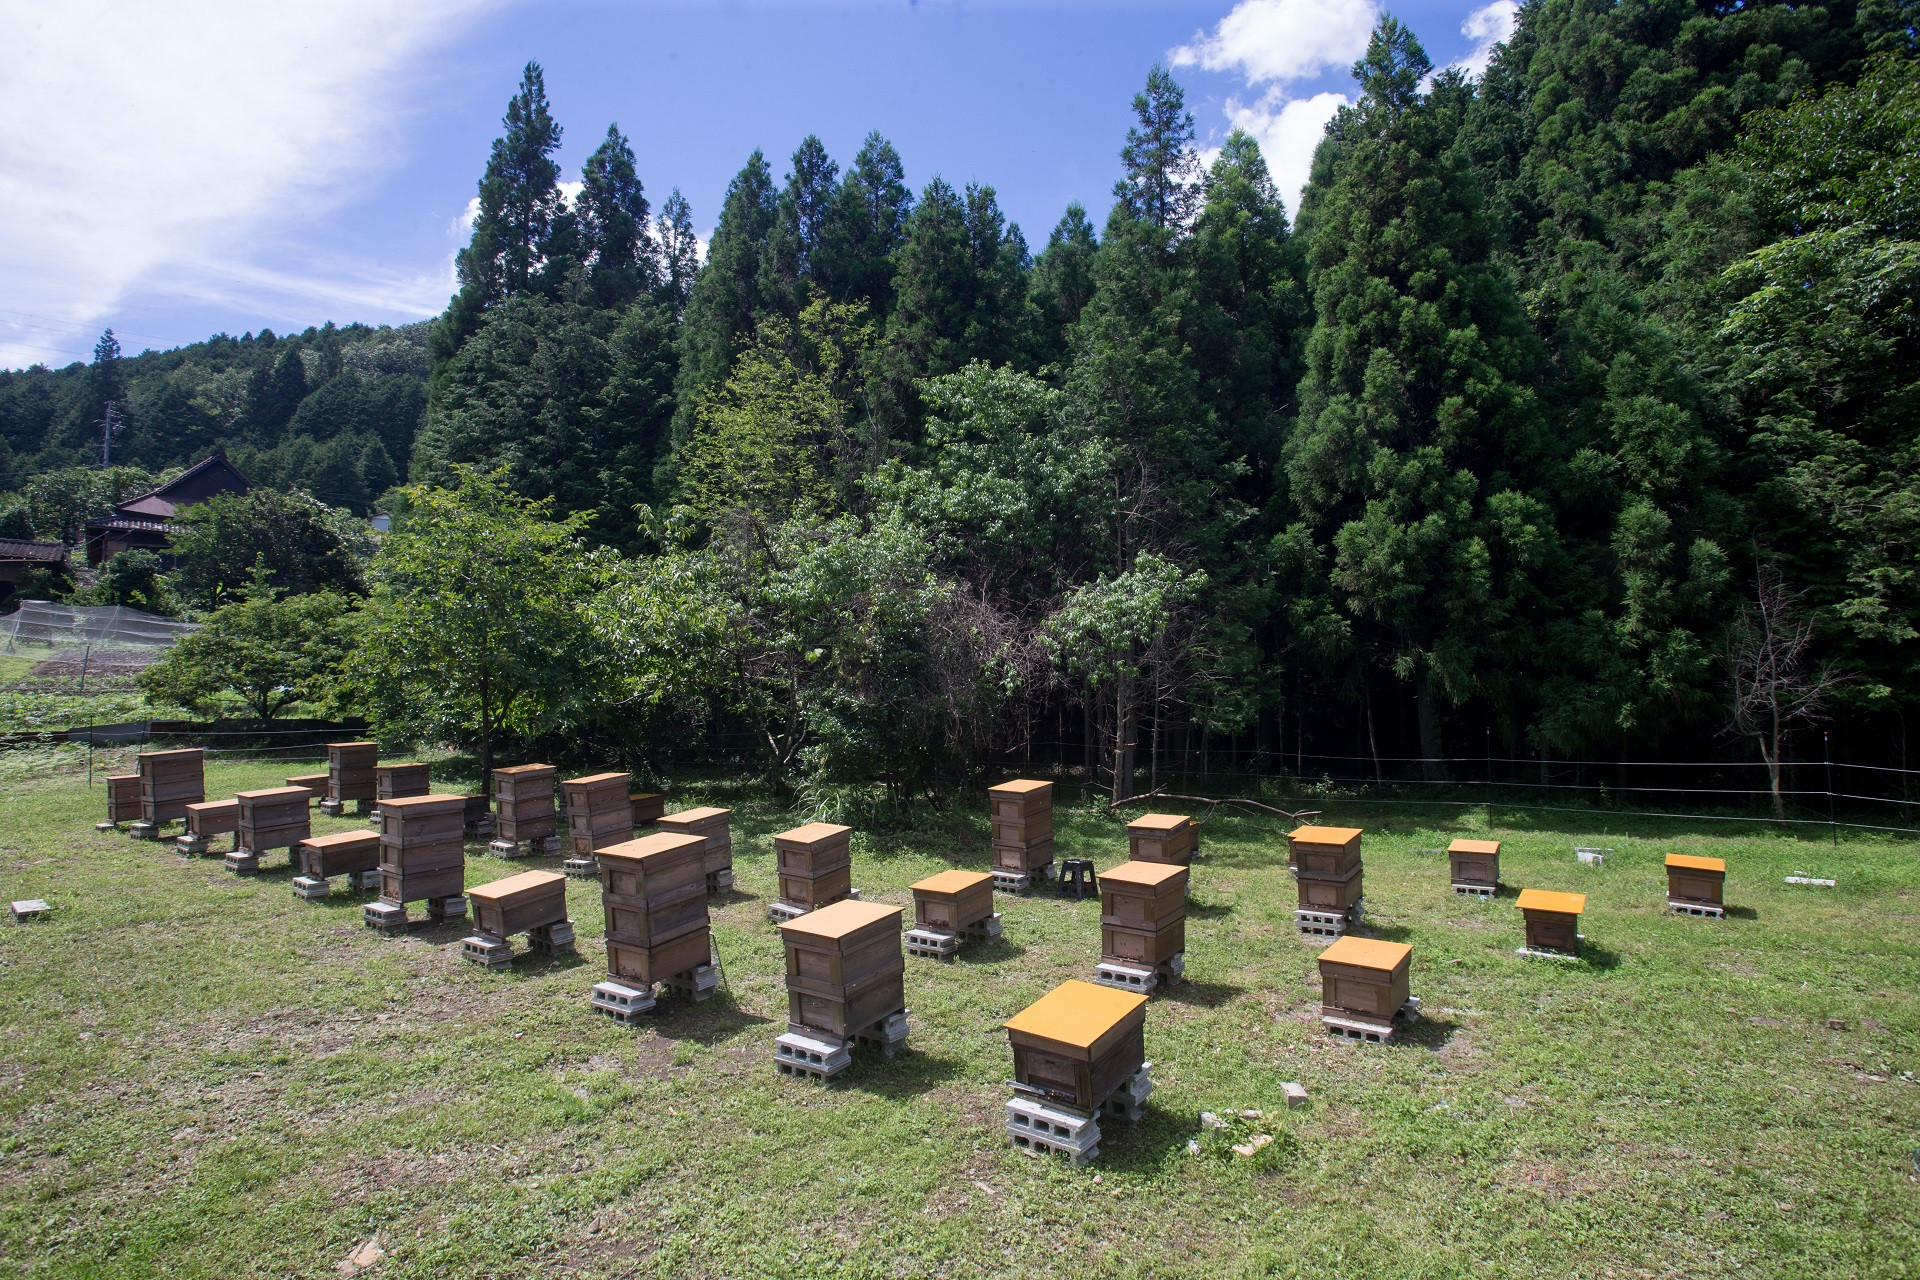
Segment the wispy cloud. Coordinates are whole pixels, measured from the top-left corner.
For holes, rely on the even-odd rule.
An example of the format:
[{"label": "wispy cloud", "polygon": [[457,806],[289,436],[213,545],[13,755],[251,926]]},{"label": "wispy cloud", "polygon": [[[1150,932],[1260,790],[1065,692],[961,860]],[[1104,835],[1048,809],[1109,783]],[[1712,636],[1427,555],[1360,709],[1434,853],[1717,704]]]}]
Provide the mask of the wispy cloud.
[{"label": "wispy cloud", "polygon": [[[398,96],[423,54],[454,35],[492,0],[363,0],[262,4],[236,0],[182,0],[162,5],[92,0],[0,0],[0,20],[9,34],[0,57],[0,271],[14,316],[30,314],[69,328],[107,323],[116,304],[137,286],[161,285],[185,297],[250,306],[263,299],[385,307],[389,314],[423,314],[444,304],[448,281],[412,281],[352,260],[315,261],[312,276],[262,268],[260,251],[363,189],[363,181],[399,161]],[[48,340],[0,312],[0,366],[44,359]]]},{"label": "wispy cloud", "polygon": [[1295,86],[1351,64],[1363,54],[1381,11],[1371,0],[1241,0],[1211,32],[1196,32],[1193,41],[1169,51],[1171,64],[1239,74],[1249,89],[1260,90],[1252,99],[1229,97],[1224,108],[1230,126],[1255,137],[1290,213],[1296,213],[1315,150],[1327,124],[1350,97],[1334,90],[1301,95]]},{"label": "wispy cloud", "polygon": [[1497,47],[1510,37],[1517,23],[1519,7],[1515,0],[1494,0],[1469,14],[1460,29],[1463,34],[1477,42],[1475,50],[1454,64],[1476,79],[1484,74]]}]

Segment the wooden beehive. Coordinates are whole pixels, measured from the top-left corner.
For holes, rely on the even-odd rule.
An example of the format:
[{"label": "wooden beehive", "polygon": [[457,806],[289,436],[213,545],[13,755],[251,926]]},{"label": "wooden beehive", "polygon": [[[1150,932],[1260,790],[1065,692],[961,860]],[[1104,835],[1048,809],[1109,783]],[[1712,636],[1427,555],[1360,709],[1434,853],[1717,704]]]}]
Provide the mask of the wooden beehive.
[{"label": "wooden beehive", "polygon": [[1196,826],[1191,816],[1150,813],[1128,823],[1129,860],[1140,862],[1189,864],[1193,855]]},{"label": "wooden beehive", "polygon": [[991,816],[994,821],[1028,819],[1044,816],[1051,818],[1053,783],[1044,781],[1016,779],[988,788]]},{"label": "wooden beehive", "polygon": [[851,828],[835,824],[811,823],[774,835],[780,900],[810,911],[846,898],[851,889],[850,848]]},{"label": "wooden beehive", "polygon": [[1726,866],[1724,859],[1670,853],[1665,860],[1668,882],[1669,900],[1722,907]]},{"label": "wooden beehive", "polygon": [[205,801],[204,766],[204,750],[196,748],[138,753],[137,760],[141,799],[141,820],[156,825],[184,817],[185,805]]},{"label": "wooden beehive", "polygon": [[779,925],[785,947],[790,1029],[842,1041],[905,1008],[901,908],[845,899]]},{"label": "wooden beehive", "polygon": [[476,832],[491,816],[489,795],[484,793],[463,794],[462,802],[463,831]]},{"label": "wooden beehive", "polygon": [[664,813],[665,795],[658,793],[631,793],[628,798],[635,828],[658,821]]},{"label": "wooden beehive", "polygon": [[992,916],[994,883],[991,874],[949,870],[912,884],[917,925],[955,933]]},{"label": "wooden beehive", "polygon": [[129,775],[111,775],[106,778],[108,809],[108,821],[115,824],[140,820],[142,813],[142,792],[140,775],[136,773]]},{"label": "wooden beehive", "polygon": [[1189,869],[1177,863],[1129,861],[1098,875],[1102,909],[1102,959],[1149,967],[1161,965],[1183,951]]},{"label": "wooden beehive", "polygon": [[699,837],[661,832],[602,848],[597,854],[605,919],[609,972],[613,977],[647,984],[659,982],[708,962],[711,949],[710,926],[703,867],[703,844]]},{"label": "wooden beehive", "polygon": [[371,801],[377,798],[378,743],[361,741],[328,744],[328,797],[336,802]]},{"label": "wooden beehive", "polygon": [[375,765],[376,788],[375,793],[376,801],[425,795],[431,792],[430,765],[423,763]]},{"label": "wooden beehive", "polygon": [[1357,937],[1350,934],[1340,938],[1317,957],[1323,986],[1322,1013],[1388,1025],[1409,999],[1411,947],[1405,944]]},{"label": "wooden beehive", "polygon": [[325,798],[330,781],[330,773],[320,773],[316,774],[298,775],[288,777],[284,780],[287,787],[299,788],[307,791],[310,799],[316,800]]},{"label": "wooden beehive", "polygon": [[280,787],[238,792],[237,797],[236,848],[255,854],[277,848],[293,849],[296,844],[310,835],[309,792],[301,787]]},{"label": "wooden beehive", "polygon": [[495,769],[490,777],[495,806],[496,836],[509,841],[544,840],[557,834],[556,788],[558,771],[554,766],[536,763]]},{"label": "wooden beehive", "polygon": [[452,794],[432,794],[425,796],[396,798],[380,805],[380,847],[381,899],[393,903],[456,897],[464,892],[464,797]]},{"label": "wooden beehive", "polygon": [[1497,887],[1499,882],[1499,864],[1500,842],[1464,839],[1458,839],[1451,842],[1447,850],[1452,884],[1479,887]]},{"label": "wooden beehive", "polygon": [[1023,844],[995,843],[992,847],[994,868],[1016,874],[1030,874],[1053,863],[1053,843],[1051,836]]},{"label": "wooden beehive", "polygon": [[709,874],[732,867],[730,824],[731,809],[700,807],[669,814],[656,813],[653,819],[660,831],[699,837],[703,842],[704,870]]},{"label": "wooden beehive", "polygon": [[298,842],[293,853],[303,874],[318,879],[326,879],[340,875],[378,870],[381,854],[379,833],[350,831],[309,837]]},{"label": "wooden beehive", "polygon": [[1577,954],[1579,942],[1578,933],[1579,917],[1584,912],[1585,895],[1532,889],[1521,891],[1516,905],[1523,912],[1527,949]]},{"label": "wooden beehive", "polygon": [[221,834],[238,833],[240,806],[237,798],[219,801],[206,801],[186,806],[184,817],[188,834],[204,839]]},{"label": "wooden beehive", "polygon": [[570,843],[575,855],[583,857],[607,846],[624,842],[633,838],[634,825],[629,795],[630,774],[622,773],[603,773],[565,781],[562,785],[566,802]]},{"label": "wooden beehive", "polygon": [[466,890],[473,918],[478,929],[499,938],[567,920],[566,876],[544,871],[527,871]]},{"label": "wooden beehive", "polygon": [[1017,779],[989,788],[989,813],[992,829],[993,862],[996,869],[1022,875],[1037,871],[1053,862],[1052,783],[1043,781]]},{"label": "wooden beehive", "polygon": [[1289,860],[1300,879],[1343,881],[1362,866],[1362,829],[1308,826],[1297,829],[1288,836],[1290,851]]},{"label": "wooden beehive", "polygon": [[1297,882],[1297,899],[1300,909],[1322,912],[1337,913],[1346,912],[1359,903],[1363,893],[1363,869],[1355,866],[1345,879],[1337,880],[1301,876]]},{"label": "wooden beehive", "polygon": [[1089,1111],[1097,1108],[1144,1065],[1143,1032],[1147,1003],[1145,995],[1070,979],[1004,1023],[1014,1056],[1014,1082],[1049,1099]]}]

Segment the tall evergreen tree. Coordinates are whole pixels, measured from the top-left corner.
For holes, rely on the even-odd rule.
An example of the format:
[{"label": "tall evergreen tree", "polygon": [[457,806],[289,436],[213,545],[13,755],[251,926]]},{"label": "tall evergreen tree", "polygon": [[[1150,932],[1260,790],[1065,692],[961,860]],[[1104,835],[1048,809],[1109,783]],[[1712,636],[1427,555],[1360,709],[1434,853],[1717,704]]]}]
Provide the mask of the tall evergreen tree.
[{"label": "tall evergreen tree", "polygon": [[876,320],[884,321],[892,308],[895,256],[904,244],[913,204],[898,151],[877,132],[871,132],[833,196],[832,207],[815,254],[814,278],[831,300],[845,302],[865,300]]},{"label": "tall evergreen tree", "polygon": [[1130,129],[1120,157],[1127,173],[1115,187],[1115,195],[1128,216],[1160,231],[1184,230],[1198,197],[1199,161],[1194,148],[1195,125],[1184,104],[1184,92],[1163,67],[1156,65],[1150,70],[1145,90],[1133,100],[1138,123]]},{"label": "tall evergreen tree", "polygon": [[600,305],[617,308],[658,288],[660,273],[659,249],[649,234],[650,209],[629,142],[612,123],[604,140],[582,168],[582,188],[574,203],[582,256],[590,268],[590,281]]},{"label": "tall evergreen tree", "polygon": [[676,446],[688,438],[701,398],[725,382],[739,343],[755,334],[765,305],[760,286],[766,244],[779,210],[772,174],[763,154],[757,149],[730,183],[705,262],[692,287],[683,320],[674,427]]},{"label": "tall evergreen tree", "polygon": [[661,270],[656,296],[667,308],[676,322],[683,316],[699,266],[699,247],[689,204],[676,186],[663,203],[656,221],[655,234],[661,261]]},{"label": "tall evergreen tree", "polygon": [[815,279],[816,259],[832,213],[838,168],[817,136],[808,135],[794,152],[787,181],[779,199],[777,214],[762,261],[761,293],[765,304],[794,320],[806,304]]},{"label": "tall evergreen tree", "polygon": [[1070,332],[1093,293],[1095,260],[1098,246],[1095,232],[1083,206],[1073,201],[1050,234],[1047,245],[1034,262],[1029,289],[1035,306],[1034,360],[1037,365],[1056,364],[1065,358],[1070,348]]},{"label": "tall evergreen tree", "polygon": [[461,287],[436,335],[436,355],[444,361],[477,329],[482,312],[538,287],[556,218],[565,210],[558,185],[559,167],[552,157],[560,145],[562,130],[550,115],[541,66],[530,61],[503,118],[504,135],[494,141],[486,169],[478,185],[478,206],[470,244],[456,256],[456,273]]}]

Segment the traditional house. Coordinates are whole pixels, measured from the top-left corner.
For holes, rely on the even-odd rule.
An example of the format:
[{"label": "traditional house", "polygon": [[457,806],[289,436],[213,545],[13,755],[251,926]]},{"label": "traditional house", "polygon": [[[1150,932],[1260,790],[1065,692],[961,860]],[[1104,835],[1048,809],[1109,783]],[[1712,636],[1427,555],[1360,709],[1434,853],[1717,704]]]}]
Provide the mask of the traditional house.
[{"label": "traditional house", "polygon": [[68,550],[62,543],[0,538],[0,611],[15,607],[9,601],[29,571],[35,569],[49,570],[64,575],[68,574]]},{"label": "traditional house", "polygon": [[216,449],[211,455],[161,487],[117,505],[112,515],[86,521],[87,564],[95,567],[117,553],[132,549],[147,549],[164,555],[169,545],[173,518],[179,509],[200,503],[220,493],[245,494],[252,485],[227,459],[223,451]]}]

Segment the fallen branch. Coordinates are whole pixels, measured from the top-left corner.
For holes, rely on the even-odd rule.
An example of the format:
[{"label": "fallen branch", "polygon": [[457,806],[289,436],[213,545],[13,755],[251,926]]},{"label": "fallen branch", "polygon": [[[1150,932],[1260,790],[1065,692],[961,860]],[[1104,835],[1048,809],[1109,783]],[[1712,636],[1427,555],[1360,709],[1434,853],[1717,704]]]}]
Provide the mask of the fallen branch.
[{"label": "fallen branch", "polygon": [[[1286,818],[1298,825],[1308,818],[1320,816],[1322,811],[1290,811],[1242,797],[1220,798],[1169,792],[1158,789],[1111,802],[1108,807],[1109,813],[1122,806],[1154,799],[1178,800],[1217,806],[1224,804],[1241,805]],[[1206,815],[1195,820],[1195,826],[1201,825],[1214,814],[1211,807]]]}]

